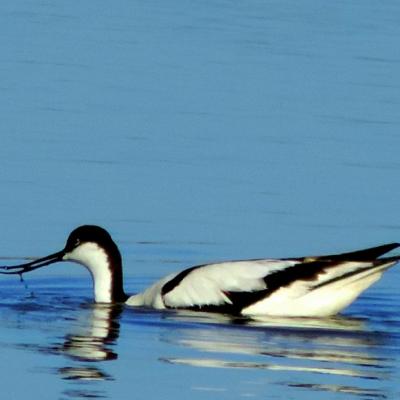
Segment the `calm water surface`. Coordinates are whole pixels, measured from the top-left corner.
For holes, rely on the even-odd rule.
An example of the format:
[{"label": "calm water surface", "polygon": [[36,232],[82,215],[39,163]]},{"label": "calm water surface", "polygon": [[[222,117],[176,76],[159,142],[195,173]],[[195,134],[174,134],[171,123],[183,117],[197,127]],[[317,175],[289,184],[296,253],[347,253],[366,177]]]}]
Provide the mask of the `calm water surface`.
[{"label": "calm water surface", "polygon": [[[0,108],[1,112],[0,147],[0,256],[3,264],[60,250],[69,231],[82,223],[100,224],[112,232],[124,257],[127,292],[136,292],[167,273],[206,261],[332,253],[400,240],[399,194],[400,102],[399,2],[363,1],[326,3],[285,1],[208,1],[195,3],[187,1],[83,1],[2,1],[0,7]],[[66,263],[25,276],[25,283],[12,276],[0,279],[0,366],[2,390],[12,399],[155,398],[382,399],[400,399],[399,268],[388,271],[384,278],[337,318],[325,320],[233,320],[225,316],[153,311],[93,305],[90,278],[82,268]]]}]

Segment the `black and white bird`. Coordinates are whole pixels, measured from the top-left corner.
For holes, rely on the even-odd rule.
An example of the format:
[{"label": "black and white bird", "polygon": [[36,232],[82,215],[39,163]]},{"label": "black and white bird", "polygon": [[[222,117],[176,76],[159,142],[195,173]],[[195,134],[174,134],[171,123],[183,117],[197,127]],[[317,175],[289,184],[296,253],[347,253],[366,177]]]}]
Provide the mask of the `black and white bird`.
[{"label": "black and white bird", "polygon": [[0,266],[0,274],[22,274],[59,261],[72,261],[84,265],[92,275],[95,301],[101,303],[125,303],[131,306],[151,307],[157,309],[183,309],[249,316],[322,317],[336,314],[353,302],[361,293],[381,277],[382,273],[400,260],[400,255],[380,258],[384,254],[400,246],[400,243],[393,243],[354,252],[331,255],[281,259],[259,259],[243,261],[233,261],[195,266],[168,276],[158,281],[141,293],[130,296],[126,295],[123,286],[122,258],[119,249],[107,231],[100,227],[91,225],[83,225],[72,231],[63,250],[40,259],[23,264],[10,266]]}]

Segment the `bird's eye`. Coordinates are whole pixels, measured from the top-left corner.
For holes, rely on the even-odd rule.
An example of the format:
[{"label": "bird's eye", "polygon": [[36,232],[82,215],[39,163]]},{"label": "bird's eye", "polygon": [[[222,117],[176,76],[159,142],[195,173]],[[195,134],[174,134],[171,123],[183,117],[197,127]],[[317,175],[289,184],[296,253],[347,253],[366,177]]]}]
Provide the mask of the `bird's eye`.
[{"label": "bird's eye", "polygon": [[77,239],[76,240],[74,246],[75,247],[79,246],[81,242],[79,238]]}]

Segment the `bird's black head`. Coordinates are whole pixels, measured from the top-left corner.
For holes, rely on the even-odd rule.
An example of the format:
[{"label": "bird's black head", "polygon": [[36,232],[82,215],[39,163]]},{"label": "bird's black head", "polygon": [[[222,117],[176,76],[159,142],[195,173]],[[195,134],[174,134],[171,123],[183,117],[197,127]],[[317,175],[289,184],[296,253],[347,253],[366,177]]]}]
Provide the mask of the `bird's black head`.
[{"label": "bird's black head", "polygon": [[107,251],[110,247],[114,248],[116,246],[110,234],[106,230],[99,226],[93,225],[82,225],[72,231],[69,236],[66,243],[64,250],[66,253],[71,251],[75,248],[85,243],[91,242],[96,244]]}]

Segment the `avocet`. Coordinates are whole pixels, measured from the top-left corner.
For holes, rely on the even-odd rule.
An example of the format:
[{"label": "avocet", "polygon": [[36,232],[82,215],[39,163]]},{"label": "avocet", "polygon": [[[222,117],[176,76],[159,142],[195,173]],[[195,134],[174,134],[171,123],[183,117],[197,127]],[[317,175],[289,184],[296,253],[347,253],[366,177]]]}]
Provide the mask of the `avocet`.
[{"label": "avocet", "polygon": [[72,231],[63,250],[50,255],[24,264],[0,267],[0,274],[22,274],[61,261],[71,261],[84,265],[89,271],[93,279],[94,297],[95,301],[101,303],[125,303],[131,306],[151,307],[157,309],[183,309],[251,316],[322,317],[336,314],[353,302],[361,293],[381,277],[382,273],[400,260],[400,256],[380,257],[400,246],[400,242],[352,252],[332,255],[277,259],[261,259],[242,261],[231,261],[195,266],[170,275],[158,281],[141,293],[129,296],[124,292],[122,262],[120,251],[108,232],[101,227],[90,225],[83,225]]}]

